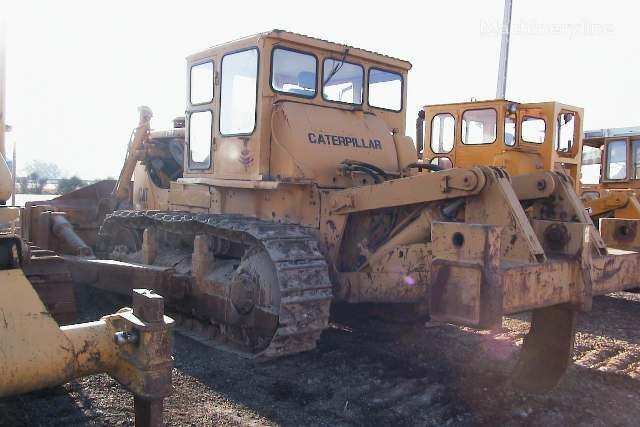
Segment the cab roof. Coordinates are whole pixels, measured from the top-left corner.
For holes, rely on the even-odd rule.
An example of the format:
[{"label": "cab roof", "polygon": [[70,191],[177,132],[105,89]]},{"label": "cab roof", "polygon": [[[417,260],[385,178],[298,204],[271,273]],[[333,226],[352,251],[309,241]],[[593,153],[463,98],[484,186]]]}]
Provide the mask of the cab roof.
[{"label": "cab roof", "polygon": [[203,51],[188,56],[187,60],[192,61],[207,56],[215,51],[220,51],[221,47],[232,49],[236,45],[245,45],[254,39],[257,45],[259,40],[269,38],[292,42],[342,54],[348,49],[348,55],[362,58],[371,61],[396,67],[406,71],[410,70],[412,66],[410,62],[398,58],[371,51],[310,36],[283,30],[273,29],[273,30],[256,34],[231,41],[215,45]]}]

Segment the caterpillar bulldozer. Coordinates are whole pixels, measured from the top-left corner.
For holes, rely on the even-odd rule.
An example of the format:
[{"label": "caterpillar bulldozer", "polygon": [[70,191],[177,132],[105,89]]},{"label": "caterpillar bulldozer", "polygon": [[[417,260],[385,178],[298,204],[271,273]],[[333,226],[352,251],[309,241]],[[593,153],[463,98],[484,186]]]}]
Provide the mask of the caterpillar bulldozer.
[{"label": "caterpillar bulldozer", "polygon": [[[107,215],[96,240],[96,258],[67,256],[75,280],[115,292],[128,293],[132,287],[148,287],[163,295],[178,324],[218,346],[248,357],[274,358],[313,349],[328,324],[332,302],[376,304],[383,309],[426,310],[432,319],[487,329],[500,328],[503,315],[532,311],[532,320],[512,382],[527,390],[544,391],[555,385],[571,362],[576,312],[589,310],[593,296],[638,286],[640,253],[607,247],[577,196],[576,185],[580,162],[575,136],[581,132],[582,110],[556,103],[520,104],[496,100],[488,110],[475,106],[469,116],[453,114],[453,134],[463,136],[459,121],[464,119],[464,148],[480,149],[478,141],[490,140],[500,162],[472,163],[480,151],[427,159],[404,133],[409,62],[369,51],[276,29],[213,47],[187,57],[187,101],[183,176],[169,181],[166,203],[155,209],[119,209]],[[553,143],[555,117],[574,126],[563,146],[542,155],[539,140]],[[506,135],[507,116],[514,120],[513,146]],[[534,139],[531,146],[518,142],[525,134]],[[455,167],[443,168],[444,157]],[[494,124],[484,125],[493,113]]]},{"label": "caterpillar bulldozer", "polygon": [[[634,141],[640,138],[640,128],[626,128],[586,132],[582,133],[583,112],[581,108],[555,102],[531,103],[516,103],[505,99],[425,106],[419,113],[416,123],[419,157],[436,168],[467,167],[490,165],[502,168],[514,176],[554,170],[569,177],[586,210],[607,245],[615,248],[636,250],[640,249],[640,241],[636,236],[636,220],[640,218],[640,207],[634,188],[634,174],[632,157],[635,149]],[[601,156],[607,166],[608,174],[617,174],[614,179],[600,173]],[[582,184],[585,179],[592,180],[598,176],[599,184]],[[601,153],[606,145],[609,155],[604,157]]]},{"label": "caterpillar bulldozer", "polygon": [[507,100],[488,100],[426,106],[419,112],[416,124],[418,154],[423,160],[440,168],[465,167],[484,165],[502,168],[514,176],[550,171],[565,174],[573,180],[576,191],[578,191],[581,166],[582,141],[581,137],[583,112],[581,108],[555,102],[519,103]]}]

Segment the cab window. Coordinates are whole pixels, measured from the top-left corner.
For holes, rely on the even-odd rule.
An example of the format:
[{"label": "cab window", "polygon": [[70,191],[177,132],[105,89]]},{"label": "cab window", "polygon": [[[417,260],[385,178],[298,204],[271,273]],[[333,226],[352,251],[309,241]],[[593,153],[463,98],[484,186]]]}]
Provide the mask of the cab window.
[{"label": "cab window", "polygon": [[515,146],[516,139],[516,121],[513,117],[507,116],[505,117],[504,132],[504,141],[505,145],[510,146]]},{"label": "cab window", "polygon": [[600,179],[601,169],[601,152],[600,148],[583,145],[582,157],[581,174],[580,182],[583,184],[598,184]]},{"label": "cab window", "polygon": [[221,71],[220,106],[220,133],[225,136],[251,134],[255,128],[256,116],[256,110],[258,59],[258,49],[251,49],[225,55],[222,59]]},{"label": "cab window", "polygon": [[214,82],[213,62],[209,61],[200,64],[194,65],[190,68],[190,103],[193,105],[209,103],[213,100]]},{"label": "cab window", "polygon": [[450,113],[442,113],[434,116],[431,125],[431,148],[433,152],[438,154],[451,152],[454,142],[455,118]]},{"label": "cab window", "polygon": [[558,135],[555,149],[559,152],[569,152],[574,144],[576,124],[576,120],[575,113],[571,112],[567,112],[558,114]]},{"label": "cab window", "polygon": [[497,114],[496,110],[492,109],[477,109],[473,110],[467,110],[463,113],[462,120],[462,140],[463,144],[475,145],[484,144],[490,144],[494,142],[496,138]]},{"label": "cab window", "polygon": [[317,60],[313,55],[282,48],[274,48],[272,54],[271,84],[274,91],[309,98],[315,97],[316,93],[316,78]]},{"label": "cab window", "polygon": [[615,141],[610,141],[607,145],[606,158],[607,156],[606,175],[607,179],[616,180],[625,179],[627,176],[627,150],[626,141],[622,140],[617,140]]},{"label": "cab window", "polygon": [[640,140],[635,140],[631,142],[632,146],[632,153],[633,169],[632,167],[633,173],[633,179],[640,179]]},{"label": "cab window", "polygon": [[364,70],[362,66],[336,59],[328,58],[323,61],[323,82],[322,95],[325,100],[350,104],[362,105]]},{"label": "cab window", "polygon": [[402,77],[400,74],[386,71],[380,69],[370,68],[368,75],[368,102],[370,106],[374,107],[399,112],[402,108]]},{"label": "cab window", "polygon": [[521,129],[522,139],[524,142],[531,143],[541,144],[544,142],[546,130],[546,124],[544,119],[536,117],[526,116],[522,120]]},{"label": "cab window", "polygon": [[212,112],[208,110],[204,111],[200,111],[192,112],[189,117],[188,128],[189,164],[190,169],[208,169],[211,163],[210,160],[212,133]]}]

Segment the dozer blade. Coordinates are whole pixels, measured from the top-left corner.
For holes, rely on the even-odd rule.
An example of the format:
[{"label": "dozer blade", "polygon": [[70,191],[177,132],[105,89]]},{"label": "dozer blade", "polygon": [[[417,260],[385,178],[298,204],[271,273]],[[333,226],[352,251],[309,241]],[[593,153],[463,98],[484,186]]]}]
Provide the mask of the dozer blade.
[{"label": "dozer blade", "polygon": [[541,393],[547,392],[555,387],[569,366],[574,345],[576,318],[577,311],[566,305],[557,305],[533,310],[532,314],[530,331],[524,339],[519,359],[512,375],[512,385],[526,392]]}]

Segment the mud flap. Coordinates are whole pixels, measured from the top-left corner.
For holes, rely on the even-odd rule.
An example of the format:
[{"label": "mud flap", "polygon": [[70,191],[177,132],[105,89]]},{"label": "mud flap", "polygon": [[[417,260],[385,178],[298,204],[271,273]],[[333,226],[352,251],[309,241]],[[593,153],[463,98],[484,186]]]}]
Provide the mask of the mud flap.
[{"label": "mud flap", "polygon": [[577,310],[567,305],[558,305],[549,307],[533,310],[529,333],[525,336],[520,356],[511,379],[513,386],[527,392],[544,393],[555,387],[567,369],[571,361],[575,338],[576,315]]}]

